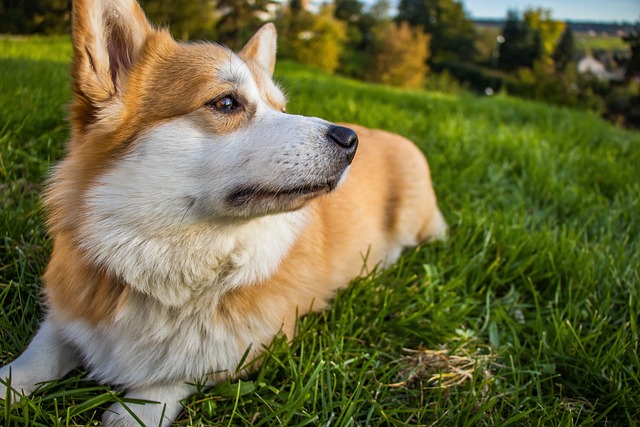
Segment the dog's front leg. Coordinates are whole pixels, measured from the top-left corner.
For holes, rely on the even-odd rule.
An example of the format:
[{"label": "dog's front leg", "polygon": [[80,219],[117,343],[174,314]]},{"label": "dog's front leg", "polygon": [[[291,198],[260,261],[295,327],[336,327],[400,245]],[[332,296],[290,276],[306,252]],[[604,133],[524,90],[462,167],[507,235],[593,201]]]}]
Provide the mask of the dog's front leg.
[{"label": "dog's front leg", "polygon": [[31,394],[37,387],[39,383],[55,380],[60,378],[79,365],[81,360],[75,349],[61,338],[57,327],[54,321],[46,319],[42,324],[26,350],[14,361],[0,369],[0,401],[7,397],[7,387],[9,383],[13,391],[8,395],[11,400],[17,399],[16,393],[27,395]]},{"label": "dog's front leg", "polygon": [[[138,427],[142,425],[149,427],[168,426],[176,419],[182,408],[180,401],[195,392],[195,386],[183,382],[170,384],[161,384],[128,391],[125,397],[127,399],[148,401],[150,403],[127,403],[123,404],[117,403],[108,408],[103,416],[104,427]],[[131,413],[132,413],[144,424],[140,424]]]}]

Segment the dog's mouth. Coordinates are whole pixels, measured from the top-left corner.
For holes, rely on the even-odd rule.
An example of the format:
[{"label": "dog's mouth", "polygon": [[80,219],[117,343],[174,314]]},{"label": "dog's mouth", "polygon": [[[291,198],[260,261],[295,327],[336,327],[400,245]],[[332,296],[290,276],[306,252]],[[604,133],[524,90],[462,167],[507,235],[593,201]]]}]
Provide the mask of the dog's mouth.
[{"label": "dog's mouth", "polygon": [[[250,204],[259,203],[276,204],[283,203],[286,205],[296,201],[303,202],[333,191],[337,186],[340,181],[340,174],[329,178],[320,183],[312,184],[308,184],[292,187],[288,187],[276,189],[260,185],[240,187],[229,194],[226,202],[235,207],[241,207]],[[283,206],[286,210],[292,207]]]}]

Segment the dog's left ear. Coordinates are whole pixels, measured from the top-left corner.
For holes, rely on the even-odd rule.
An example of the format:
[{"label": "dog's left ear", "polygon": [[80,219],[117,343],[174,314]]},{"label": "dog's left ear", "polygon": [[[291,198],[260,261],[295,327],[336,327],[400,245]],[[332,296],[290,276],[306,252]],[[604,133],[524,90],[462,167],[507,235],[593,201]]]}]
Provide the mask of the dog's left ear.
[{"label": "dog's left ear", "polygon": [[259,29],[256,33],[243,48],[238,54],[242,59],[255,61],[267,71],[272,77],[275,67],[276,57],[277,35],[275,26],[271,23],[267,23]]},{"label": "dog's left ear", "polygon": [[146,40],[153,31],[136,0],[74,0],[72,15],[72,35],[74,54],[72,66],[73,88],[77,95],[95,109],[103,106],[122,91],[128,72],[137,60]]}]

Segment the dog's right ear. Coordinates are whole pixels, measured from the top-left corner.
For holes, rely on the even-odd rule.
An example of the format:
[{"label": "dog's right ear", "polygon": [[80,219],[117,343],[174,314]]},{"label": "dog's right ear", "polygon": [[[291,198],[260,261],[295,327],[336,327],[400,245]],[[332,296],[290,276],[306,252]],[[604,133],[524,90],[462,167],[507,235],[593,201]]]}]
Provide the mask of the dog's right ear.
[{"label": "dog's right ear", "polygon": [[276,58],[277,35],[275,26],[271,23],[267,23],[260,28],[238,54],[245,60],[251,60],[255,61],[268,72],[271,77],[274,73]]},{"label": "dog's right ear", "polygon": [[73,88],[82,104],[94,111],[101,108],[122,91],[129,70],[138,59],[148,37],[154,31],[136,0],[74,0],[72,15],[72,34],[74,53],[72,68]]}]

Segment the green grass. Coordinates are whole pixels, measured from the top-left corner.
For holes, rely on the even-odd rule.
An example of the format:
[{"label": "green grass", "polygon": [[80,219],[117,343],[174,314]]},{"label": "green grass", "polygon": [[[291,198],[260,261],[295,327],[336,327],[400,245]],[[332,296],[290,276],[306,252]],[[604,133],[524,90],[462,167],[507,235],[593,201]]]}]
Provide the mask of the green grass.
[{"label": "green grass", "polygon": [[585,53],[589,50],[593,52],[598,51],[621,52],[630,53],[630,49],[628,44],[624,42],[621,37],[613,35],[596,35],[594,36],[584,32],[576,33],[576,45],[579,52]]},{"label": "green grass", "polygon": [[[640,134],[618,129],[592,115],[506,97],[487,98],[396,90],[324,75],[292,63],[281,63],[276,74],[290,96],[289,111],[392,130],[413,139],[428,155],[442,210],[451,225],[450,241],[408,251],[397,265],[374,277],[360,278],[338,295],[330,310],[304,318],[299,325],[299,335],[290,346],[278,338],[266,353],[261,367],[247,378],[198,393],[186,401],[179,425],[469,425],[636,426],[640,417],[639,315],[640,311]],[[64,106],[69,101],[68,60],[70,48],[66,39],[32,39],[24,41],[0,40],[0,231],[2,235],[0,254],[0,365],[9,362],[26,347],[43,313],[38,301],[40,279],[50,250],[38,197],[50,163],[61,157],[67,135]],[[79,370],[10,408],[0,409],[0,426],[96,425],[104,409],[120,395],[86,380]]]}]

